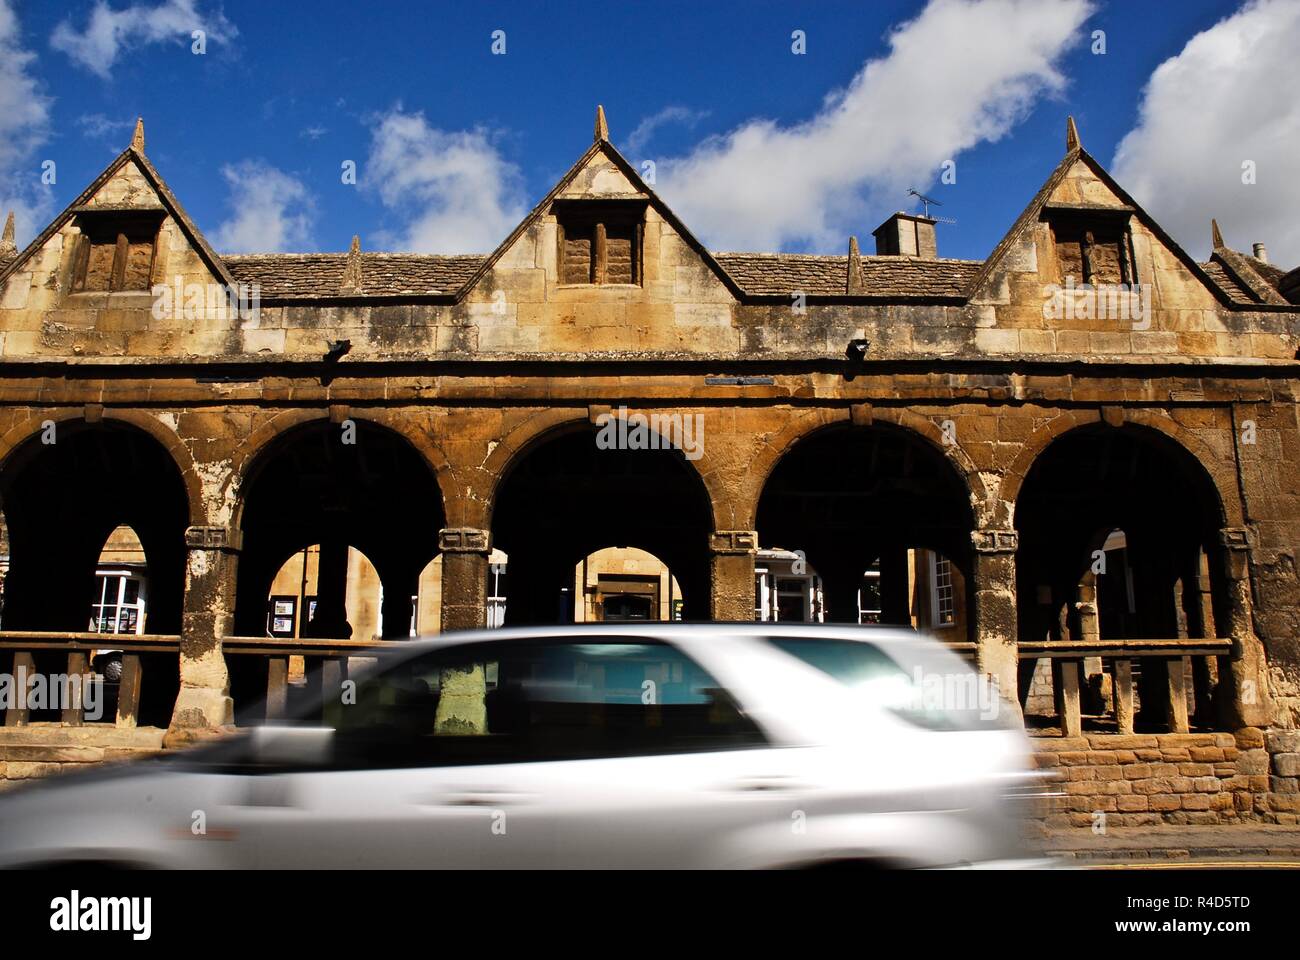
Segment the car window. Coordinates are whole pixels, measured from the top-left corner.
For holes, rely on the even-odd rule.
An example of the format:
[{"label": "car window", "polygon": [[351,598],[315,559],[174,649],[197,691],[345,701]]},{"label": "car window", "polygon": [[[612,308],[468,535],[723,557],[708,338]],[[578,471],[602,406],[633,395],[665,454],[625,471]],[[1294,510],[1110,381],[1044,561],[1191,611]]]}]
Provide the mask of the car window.
[{"label": "car window", "polygon": [[763,736],[727,691],[698,664],[672,645],[638,640],[585,642],[544,640],[467,645],[422,655],[358,680],[352,702],[327,703],[323,720],[335,729],[336,765],[353,768],[544,761],[737,749],[763,744]]},{"label": "car window", "polygon": [[963,665],[936,662],[919,654],[907,669],[873,643],[863,640],[817,637],[778,636],[768,638],[769,643],[819,670],[913,724],[936,731],[952,731],[1003,728],[1007,722],[995,691],[976,673]]}]

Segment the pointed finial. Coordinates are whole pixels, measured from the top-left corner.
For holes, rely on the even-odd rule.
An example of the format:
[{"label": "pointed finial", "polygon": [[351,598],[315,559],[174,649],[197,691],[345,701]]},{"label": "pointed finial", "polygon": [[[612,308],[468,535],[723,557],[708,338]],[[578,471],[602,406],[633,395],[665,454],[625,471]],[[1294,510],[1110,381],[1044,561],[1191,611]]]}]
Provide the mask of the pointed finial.
[{"label": "pointed finial", "polygon": [[856,236],[850,236],[849,240],[847,270],[846,292],[850,294],[858,294],[863,292],[865,288],[860,252]]},{"label": "pointed finial", "polygon": [[609,140],[609,131],[603,105],[598,105],[596,115],[594,135],[594,139],[597,143]]},{"label": "pointed finial", "polygon": [[10,210],[6,219],[2,235],[0,235],[0,258],[6,258],[15,255],[17,251],[15,239],[16,235],[15,228],[15,216],[14,211]]},{"label": "pointed finial", "polygon": [[1223,248],[1225,245],[1217,219],[1212,219],[1212,247],[1215,249]]},{"label": "pointed finial", "polygon": [[360,240],[358,235],[354,235],[347,258],[343,275],[340,285],[340,290],[344,292],[350,292],[358,290],[362,284]]},{"label": "pointed finial", "polygon": [[130,147],[137,152],[144,153],[144,126],[142,117],[138,117],[136,123],[132,137]]},{"label": "pointed finial", "polygon": [[1073,116],[1067,116],[1067,132],[1066,139],[1067,153],[1081,148],[1079,133]]}]

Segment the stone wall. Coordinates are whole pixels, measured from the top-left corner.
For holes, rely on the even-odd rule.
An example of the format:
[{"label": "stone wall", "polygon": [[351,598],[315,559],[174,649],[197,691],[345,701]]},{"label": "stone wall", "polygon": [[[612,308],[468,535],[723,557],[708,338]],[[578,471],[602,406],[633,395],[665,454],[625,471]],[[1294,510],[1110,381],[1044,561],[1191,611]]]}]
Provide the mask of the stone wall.
[{"label": "stone wall", "polygon": [[1206,824],[1259,823],[1298,824],[1300,803],[1300,732],[1245,728],[1234,733],[1147,734],[1129,735],[1097,734],[1074,738],[1036,738],[1036,765],[1058,775],[1056,786],[1064,795],[1052,802],[1044,817],[1047,828],[1115,826],[1152,826],[1162,824]]},{"label": "stone wall", "polygon": [[21,727],[0,728],[0,792],[20,786],[27,781],[63,774],[83,771],[105,763],[125,762],[154,755],[161,751],[164,730],[153,728],[123,729],[105,725],[89,725],[81,727],[65,727],[55,724],[35,723]]}]

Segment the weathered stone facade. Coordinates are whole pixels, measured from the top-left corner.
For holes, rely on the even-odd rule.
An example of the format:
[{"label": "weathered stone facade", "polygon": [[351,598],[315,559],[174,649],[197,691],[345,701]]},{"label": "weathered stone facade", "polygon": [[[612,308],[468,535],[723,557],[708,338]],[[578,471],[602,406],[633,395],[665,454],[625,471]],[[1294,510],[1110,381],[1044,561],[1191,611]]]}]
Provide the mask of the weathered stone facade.
[{"label": "weathered stone facade", "polygon": [[[58,602],[117,523],[134,526],[160,582],[150,633],[179,635],[179,685],[170,721],[174,728],[218,726],[261,680],[242,681],[224,638],[259,634],[269,582],[291,551],[334,541],[363,548],[386,584],[384,623],[408,622],[412,577],[441,553],[443,629],[482,626],[489,551],[499,545],[537,586],[510,599],[519,621],[542,621],[552,608],[546,585],[572,575],[574,560],[603,546],[641,546],[670,564],[691,618],[752,619],[755,549],[804,547],[826,580],[833,609],[871,555],[886,569],[908,545],[943,551],[969,584],[969,640],[981,669],[1016,690],[1021,642],[1096,638],[1085,578],[1096,534],[1122,525],[1146,551],[1129,637],[1231,639],[1208,677],[1222,729],[1300,724],[1300,428],[1296,393],[1300,318],[1292,275],[1218,243],[1208,264],[1196,264],[1073,139],[1062,162],[986,261],[895,254],[832,256],[709,253],[599,133],[595,143],[491,256],[348,254],[217,256],[144,156],[142,136],[25,250],[0,259],[0,478],[13,552],[4,630],[84,630],[84,614]],[[595,426],[622,406],[634,415],[700,416],[704,440],[698,459],[670,450],[596,451]],[[1066,289],[1076,268],[1098,285],[1139,283],[1149,310],[1133,317]],[[185,289],[259,284],[259,310],[241,317]],[[170,307],[131,276],[173,289]],[[1086,466],[1097,470],[1087,485],[1071,481]]]}]

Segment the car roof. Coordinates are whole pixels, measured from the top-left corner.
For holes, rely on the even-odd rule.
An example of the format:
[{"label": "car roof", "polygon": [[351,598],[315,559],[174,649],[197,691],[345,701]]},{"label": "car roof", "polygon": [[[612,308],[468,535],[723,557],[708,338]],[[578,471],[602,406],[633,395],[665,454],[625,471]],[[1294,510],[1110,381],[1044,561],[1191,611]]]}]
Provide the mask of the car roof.
[{"label": "car roof", "polygon": [[940,642],[908,627],[884,625],[758,622],[697,622],[606,622],[454,631],[395,643],[411,649],[434,649],[458,644],[508,641],[516,639],[544,639],[579,636],[604,637],[642,637],[673,642],[709,634],[732,636],[809,637],[930,646]]}]

